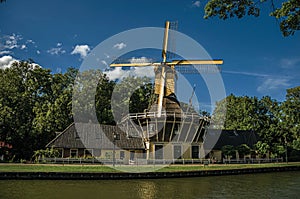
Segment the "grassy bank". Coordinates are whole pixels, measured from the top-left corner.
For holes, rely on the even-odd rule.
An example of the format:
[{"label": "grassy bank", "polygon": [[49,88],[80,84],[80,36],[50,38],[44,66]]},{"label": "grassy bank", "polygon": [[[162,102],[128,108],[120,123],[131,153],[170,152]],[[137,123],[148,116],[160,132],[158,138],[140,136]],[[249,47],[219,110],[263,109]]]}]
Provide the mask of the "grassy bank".
[{"label": "grassy bank", "polygon": [[[156,168],[153,166],[142,166],[128,165],[116,166],[115,169],[107,166],[97,165],[76,165],[40,164],[0,164],[0,172],[119,172],[119,169],[126,169],[127,171],[140,172],[147,170]],[[249,168],[258,168],[275,167],[296,166],[300,166],[300,162],[293,163],[278,163],[256,164],[242,164],[220,165],[216,164],[207,166],[199,165],[174,165],[166,166],[156,171],[160,172],[166,172],[189,171],[214,170],[240,169]]]}]

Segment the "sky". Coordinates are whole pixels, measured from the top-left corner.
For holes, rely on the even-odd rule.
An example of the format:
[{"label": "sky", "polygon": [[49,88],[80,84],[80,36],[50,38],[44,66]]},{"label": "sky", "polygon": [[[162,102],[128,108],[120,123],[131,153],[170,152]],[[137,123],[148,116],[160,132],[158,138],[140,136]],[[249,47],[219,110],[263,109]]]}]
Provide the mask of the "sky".
[{"label": "sky", "polygon": [[[0,5],[0,68],[9,67],[14,60],[26,60],[31,59],[42,67],[51,69],[53,73],[65,72],[68,67],[79,68],[91,51],[103,41],[123,31],[145,27],[158,27],[163,28],[166,20],[178,21],[178,31],[200,43],[213,59],[224,59],[221,75],[227,95],[232,94],[240,96],[256,96],[260,98],[266,94],[279,101],[285,100],[286,89],[299,86],[300,72],[300,34],[298,30],[294,36],[283,37],[279,29],[278,22],[273,18],[268,16],[270,11],[270,6],[264,5],[260,17],[246,17],[242,19],[236,19],[222,20],[215,18],[203,20],[205,1],[175,0],[171,1],[163,0],[152,1],[134,0],[129,1],[119,0],[110,1],[104,0],[91,0],[83,1],[79,0],[67,1],[54,0],[50,1],[30,0],[23,1],[13,0],[8,0]],[[192,85],[196,85],[195,92],[200,108],[209,111],[212,103],[209,90],[205,84],[202,77],[198,75],[187,75],[186,78]],[[160,54],[148,52],[132,54],[132,61],[140,60],[159,59]],[[120,40],[112,47],[118,50],[126,49],[130,44]],[[186,94],[185,101],[192,95],[191,87]],[[146,40],[150,38],[140,34],[139,38]]]}]

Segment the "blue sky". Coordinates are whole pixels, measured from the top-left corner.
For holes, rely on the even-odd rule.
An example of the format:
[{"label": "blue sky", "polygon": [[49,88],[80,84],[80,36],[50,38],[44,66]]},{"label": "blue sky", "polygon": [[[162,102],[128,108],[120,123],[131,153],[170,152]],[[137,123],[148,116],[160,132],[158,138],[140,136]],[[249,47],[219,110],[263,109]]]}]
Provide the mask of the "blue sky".
[{"label": "blue sky", "polygon": [[[154,1],[144,1],[138,0],[124,1],[118,0],[110,1],[82,0],[64,1],[54,0],[50,1],[30,0],[22,1],[8,0],[0,5],[0,67],[6,67],[14,60],[26,60],[30,58],[43,67],[49,68],[54,72],[64,72],[68,66],[79,68],[86,54],[104,40],[116,34],[129,29],[144,27],[164,27],[165,20],[178,20],[178,30],[194,39],[203,46],[212,58],[220,58],[224,60],[222,68],[222,76],[227,94],[255,96],[261,97],[267,94],[281,102],[285,97],[285,90],[299,85],[300,69],[300,36],[299,32],[292,36],[286,38],[282,36],[276,20],[268,16],[269,6],[265,6],[260,18],[247,17],[240,20],[232,19],[224,21],[216,18],[207,20],[202,19],[204,14],[202,1],[177,0],[171,1],[164,0]],[[210,103],[202,84],[197,81],[201,78],[191,75],[189,79],[192,85],[197,84],[196,92],[203,110]]]}]

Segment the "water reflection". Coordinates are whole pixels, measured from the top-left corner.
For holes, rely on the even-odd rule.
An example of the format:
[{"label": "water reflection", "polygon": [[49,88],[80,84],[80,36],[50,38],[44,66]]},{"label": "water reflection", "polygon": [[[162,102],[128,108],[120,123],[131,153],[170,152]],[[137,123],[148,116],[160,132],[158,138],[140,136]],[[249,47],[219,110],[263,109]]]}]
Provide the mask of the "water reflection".
[{"label": "water reflection", "polygon": [[168,198],[299,198],[300,192],[299,188],[300,180],[300,172],[284,172],[282,173],[275,173],[248,175],[209,177],[193,178],[171,179],[141,180],[121,180],[115,181],[111,180],[101,181],[17,181],[13,180],[9,181],[0,181],[0,199],[30,199],[75,198],[81,198],[85,199],[94,198],[118,198],[125,199],[130,198],[145,199]]},{"label": "water reflection", "polygon": [[140,199],[151,199],[155,198],[155,197],[157,194],[157,190],[156,183],[155,183],[152,181],[141,181],[137,183],[139,188],[138,187],[138,192],[137,192]]}]

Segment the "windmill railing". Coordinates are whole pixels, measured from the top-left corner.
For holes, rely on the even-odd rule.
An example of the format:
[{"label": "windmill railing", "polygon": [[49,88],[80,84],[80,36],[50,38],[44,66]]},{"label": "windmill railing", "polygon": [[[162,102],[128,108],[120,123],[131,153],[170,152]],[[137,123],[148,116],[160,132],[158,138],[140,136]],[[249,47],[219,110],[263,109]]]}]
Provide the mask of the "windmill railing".
[{"label": "windmill railing", "polygon": [[[159,118],[159,116],[158,112],[144,112],[142,113],[130,113],[123,117],[120,123],[122,123],[126,121],[128,121],[128,119],[134,120],[135,119],[140,119],[155,118]],[[181,119],[186,119],[188,118],[193,119],[200,118],[198,119],[203,119],[209,122],[210,118],[206,116],[202,116],[196,113],[189,112],[187,113],[181,113],[180,116]],[[170,112],[162,111],[160,115],[161,118],[170,117],[174,117],[172,118],[178,117],[179,114],[175,112]]]}]

